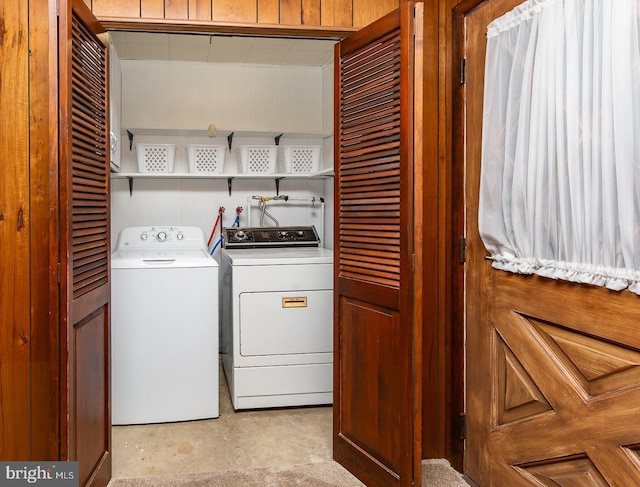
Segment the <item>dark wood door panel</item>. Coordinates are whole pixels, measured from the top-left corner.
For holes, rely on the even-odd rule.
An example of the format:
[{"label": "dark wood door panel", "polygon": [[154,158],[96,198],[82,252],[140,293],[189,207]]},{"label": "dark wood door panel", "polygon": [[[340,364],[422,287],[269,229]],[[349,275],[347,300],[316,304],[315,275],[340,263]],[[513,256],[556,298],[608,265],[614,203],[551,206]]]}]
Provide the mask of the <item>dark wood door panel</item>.
[{"label": "dark wood door panel", "polygon": [[76,412],[77,458],[79,465],[80,485],[95,483],[97,479],[91,480],[92,475],[104,475],[101,471],[110,450],[109,381],[108,369],[109,353],[109,320],[108,307],[105,305],[75,325],[73,329],[75,348],[74,363],[83,365],[75,368],[73,408]]},{"label": "dark wood door panel", "polygon": [[420,459],[419,448],[414,452],[414,430],[413,411],[421,389],[413,389],[413,372],[414,360],[412,341],[415,331],[413,317],[413,185],[414,157],[413,151],[414,41],[414,6],[410,1],[400,10],[391,13],[338,44],[336,48],[335,195],[336,247],[335,252],[334,427],[334,457],[368,485],[412,485],[414,473],[414,455]]},{"label": "dark wood door panel", "polygon": [[81,0],[65,0],[60,6],[60,127],[59,166],[60,232],[61,364],[61,456],[63,460],[78,460],[81,485],[106,486],[111,476],[111,457],[109,371],[109,302],[110,296],[109,163],[108,48],[98,37],[104,30]]},{"label": "dark wood door panel", "polygon": [[[340,363],[341,387],[339,410],[343,412],[339,419],[341,436],[348,440],[366,456],[370,456],[372,461],[379,462],[391,470],[397,470],[401,465],[401,435],[405,427],[400,423],[401,417],[393,406],[398,397],[406,393],[405,389],[406,385],[399,378],[396,370],[388,365],[401,362],[404,358],[398,356],[400,350],[406,349],[407,344],[400,343],[402,338],[398,332],[399,322],[399,314],[392,310],[354,299],[342,298],[340,306],[341,324],[340,354],[343,358]],[[385,438],[385,442],[380,442],[380,438]]]}]

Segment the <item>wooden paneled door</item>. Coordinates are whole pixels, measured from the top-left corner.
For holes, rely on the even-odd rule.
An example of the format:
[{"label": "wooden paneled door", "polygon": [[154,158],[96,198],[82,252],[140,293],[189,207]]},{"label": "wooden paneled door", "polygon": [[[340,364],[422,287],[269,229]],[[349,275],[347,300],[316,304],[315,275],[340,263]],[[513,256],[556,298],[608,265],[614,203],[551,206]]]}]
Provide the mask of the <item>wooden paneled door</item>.
[{"label": "wooden paneled door", "polygon": [[420,202],[420,194],[415,194],[414,171],[421,163],[421,154],[414,154],[414,91],[415,21],[421,25],[422,4],[416,9],[411,1],[389,14],[336,45],[335,92],[335,237],[334,458],[368,485],[409,486],[413,483],[416,458],[419,466],[421,455],[419,445],[415,451],[414,437],[422,440],[414,422],[414,407],[420,412],[420,384],[420,324],[413,319],[414,299],[421,300],[414,293],[414,197]]},{"label": "wooden paneled door", "polygon": [[60,130],[59,162],[61,346],[61,403],[61,459],[79,461],[79,485],[105,486],[111,477],[111,456],[109,371],[109,178],[108,49],[96,35],[103,30],[82,0],[60,0],[59,76]]},{"label": "wooden paneled door", "polygon": [[461,158],[466,150],[467,267],[466,271],[467,417],[466,473],[481,486],[640,486],[640,422],[637,415],[640,395],[640,298],[628,291],[621,292],[533,276],[523,276],[492,269],[478,233],[477,206],[479,189],[484,65],[487,23],[518,5],[519,0],[495,0],[484,2],[464,2],[457,14],[459,54],[466,59],[466,79],[458,107],[460,123],[467,116],[457,153]]}]

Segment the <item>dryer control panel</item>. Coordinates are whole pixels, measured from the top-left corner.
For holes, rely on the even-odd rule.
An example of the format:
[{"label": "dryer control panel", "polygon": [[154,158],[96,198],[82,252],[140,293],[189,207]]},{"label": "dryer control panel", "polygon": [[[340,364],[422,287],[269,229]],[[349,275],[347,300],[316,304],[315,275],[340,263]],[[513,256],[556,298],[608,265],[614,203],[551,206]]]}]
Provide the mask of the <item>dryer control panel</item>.
[{"label": "dryer control panel", "polygon": [[224,247],[229,249],[252,248],[274,248],[297,247],[319,247],[320,241],[314,226],[290,226],[288,227],[258,227],[246,228],[232,227],[224,229]]}]

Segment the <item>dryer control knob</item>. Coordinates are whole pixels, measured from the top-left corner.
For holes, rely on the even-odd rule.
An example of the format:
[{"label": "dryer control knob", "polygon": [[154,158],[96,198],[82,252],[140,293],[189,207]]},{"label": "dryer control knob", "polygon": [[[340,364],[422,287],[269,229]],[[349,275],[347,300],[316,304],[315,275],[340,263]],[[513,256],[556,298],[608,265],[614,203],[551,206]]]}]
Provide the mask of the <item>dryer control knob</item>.
[{"label": "dryer control knob", "polygon": [[161,242],[162,242],[166,241],[167,237],[167,236],[166,232],[162,231],[156,235],[156,239]]}]

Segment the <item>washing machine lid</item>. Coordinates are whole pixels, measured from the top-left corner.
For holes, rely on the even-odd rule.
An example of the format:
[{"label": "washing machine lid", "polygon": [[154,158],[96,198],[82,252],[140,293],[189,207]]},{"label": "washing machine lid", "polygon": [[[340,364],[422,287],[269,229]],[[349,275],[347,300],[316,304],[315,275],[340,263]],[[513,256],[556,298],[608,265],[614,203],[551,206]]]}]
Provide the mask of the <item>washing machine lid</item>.
[{"label": "washing machine lid", "polygon": [[262,249],[222,249],[223,254],[233,266],[277,265],[314,264],[329,264],[333,263],[333,250],[321,248],[266,248]]},{"label": "washing machine lid", "polygon": [[111,261],[111,269],[123,269],[123,268],[136,269],[169,268],[188,268],[211,267],[219,266],[215,259],[203,250],[185,250],[163,251],[120,250],[112,254]]}]

